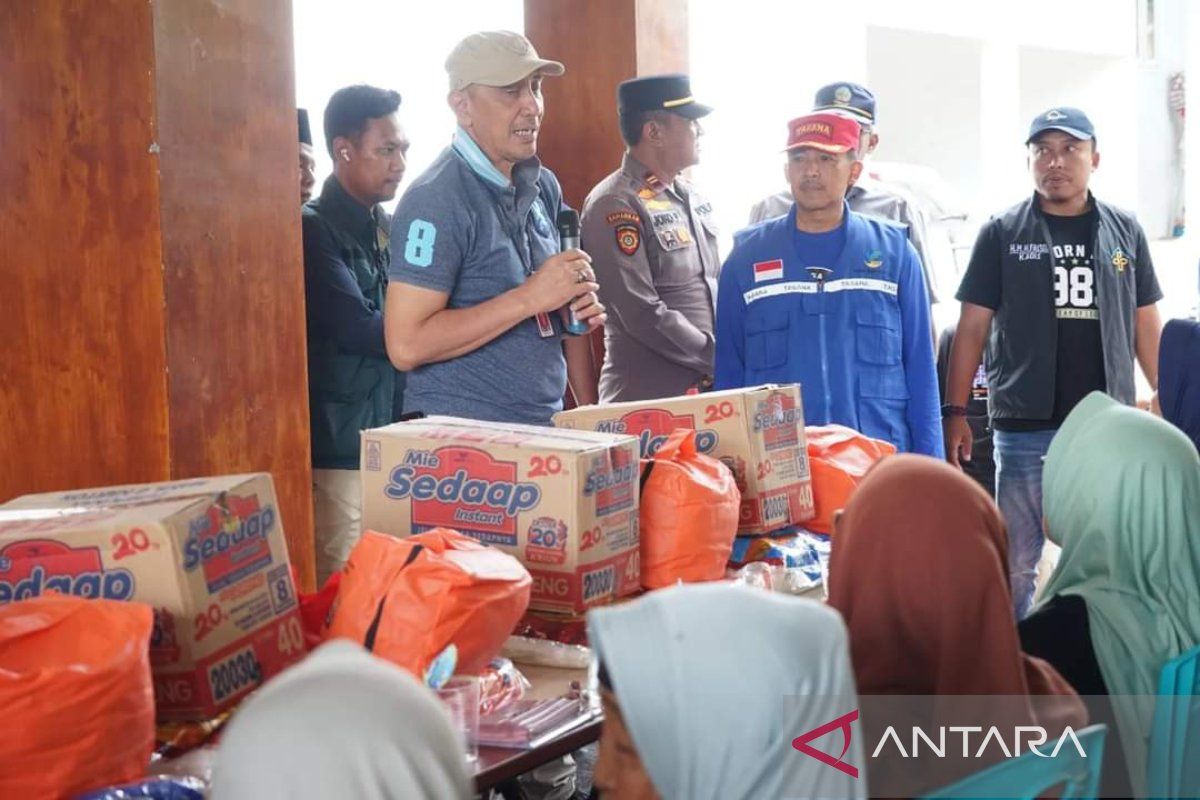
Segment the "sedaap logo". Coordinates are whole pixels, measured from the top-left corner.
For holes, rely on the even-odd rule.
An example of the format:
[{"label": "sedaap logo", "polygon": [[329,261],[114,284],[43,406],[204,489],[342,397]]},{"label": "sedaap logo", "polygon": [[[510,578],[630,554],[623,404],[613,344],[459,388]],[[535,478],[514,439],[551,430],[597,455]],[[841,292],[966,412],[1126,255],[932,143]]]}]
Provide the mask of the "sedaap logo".
[{"label": "sedaap logo", "polygon": [[632,506],[635,495],[635,483],[639,470],[639,464],[630,458],[627,450],[623,448],[614,448],[606,453],[600,454],[592,459],[585,479],[584,492],[585,497],[595,495],[597,516],[603,516]]},{"label": "sedaap logo", "polygon": [[756,405],[753,421],[754,432],[763,432],[765,445],[768,450],[791,446],[799,446],[799,430],[804,424],[803,415],[792,396],[778,391]]},{"label": "sedaap logo", "polygon": [[517,463],[509,461],[498,461],[485,451],[470,447],[448,446],[429,453],[409,453],[404,462],[392,469],[383,494],[393,500],[412,499],[411,525],[415,531],[438,527],[448,527],[474,537],[485,543],[517,546],[518,514],[537,508],[541,501],[541,487],[535,482],[517,482]]},{"label": "sedaap logo", "polygon": [[651,458],[662,446],[673,431],[678,428],[695,429],[697,450],[701,453],[710,453],[717,445],[719,437],[715,431],[707,429],[701,430],[697,428],[693,415],[675,415],[664,409],[649,408],[632,411],[617,419],[603,420],[597,424],[596,430],[600,432],[621,433],[638,436],[641,458]]},{"label": "sedaap logo", "polygon": [[209,593],[215,593],[271,564],[272,558],[267,536],[276,523],[276,513],[272,505],[260,508],[257,496],[241,497],[223,494],[206,511],[204,515],[192,520],[184,547],[183,569],[189,572],[201,567]]},{"label": "sedaap logo", "polygon": [[130,600],[134,595],[135,581],[131,572],[124,569],[104,569],[99,547],[72,548],[60,541],[33,539],[13,542],[0,550],[0,604],[38,597],[46,592],[55,592],[91,599]]}]

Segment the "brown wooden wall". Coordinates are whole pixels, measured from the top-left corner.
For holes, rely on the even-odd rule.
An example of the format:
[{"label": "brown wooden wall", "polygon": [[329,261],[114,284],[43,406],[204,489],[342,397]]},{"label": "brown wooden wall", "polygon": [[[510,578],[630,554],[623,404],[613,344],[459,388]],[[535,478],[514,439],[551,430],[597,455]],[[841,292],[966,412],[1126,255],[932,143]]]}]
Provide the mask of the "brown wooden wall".
[{"label": "brown wooden wall", "polygon": [[37,3],[4,3],[0,15],[0,135],[7,157],[0,161],[0,480],[0,499],[35,491],[263,470],[274,475],[292,558],[306,587],[313,581],[312,517],[305,357],[304,306],[297,184],[291,6],[289,0],[41,0]]},{"label": "brown wooden wall", "polygon": [[260,470],[273,473],[291,553],[306,582],[312,579],[312,514],[304,298],[295,123],[293,32],[290,0],[154,0],[158,125],[161,167],[164,266],[168,311],[166,336],[169,371],[170,445],[173,477]]},{"label": "brown wooden wall", "polygon": [[150,151],[153,140],[153,45],[150,6],[123,0],[82,4],[68,0],[49,0],[37,3],[4,3],[0,9],[0,164],[0,500],[31,491],[157,479],[168,474],[165,348],[157,161]]}]

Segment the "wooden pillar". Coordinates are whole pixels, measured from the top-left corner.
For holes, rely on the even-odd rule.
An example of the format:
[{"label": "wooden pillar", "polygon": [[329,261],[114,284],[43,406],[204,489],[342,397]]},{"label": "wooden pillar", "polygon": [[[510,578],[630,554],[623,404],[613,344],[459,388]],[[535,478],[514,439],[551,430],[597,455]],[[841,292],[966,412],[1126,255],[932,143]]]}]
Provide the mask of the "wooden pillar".
[{"label": "wooden pillar", "polygon": [[292,560],[306,588],[314,577],[303,279],[298,202],[291,7],[287,0],[43,0],[37,3],[4,3],[0,15],[0,127],[7,157],[0,161],[0,407],[0,500],[26,492],[267,470],[274,476]]},{"label": "wooden pillar", "polygon": [[636,76],[688,71],[688,1],[680,0],[525,0],[525,33],[543,57],[562,61],[568,70],[563,77],[545,80],[546,122],[539,143],[539,157],[562,181],[565,201],[578,209],[591,188],[619,166],[624,147],[617,122],[616,92],[619,82]]}]

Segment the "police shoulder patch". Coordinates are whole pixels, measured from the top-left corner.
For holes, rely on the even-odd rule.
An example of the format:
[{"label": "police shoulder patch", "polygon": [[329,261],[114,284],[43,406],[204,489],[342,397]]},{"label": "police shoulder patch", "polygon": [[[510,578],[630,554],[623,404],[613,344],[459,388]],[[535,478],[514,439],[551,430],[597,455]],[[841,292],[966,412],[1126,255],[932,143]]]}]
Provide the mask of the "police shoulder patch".
[{"label": "police shoulder patch", "polygon": [[631,256],[635,254],[640,247],[641,239],[641,234],[640,230],[636,225],[628,224],[618,224],[615,229],[616,242],[619,249],[625,256]]}]

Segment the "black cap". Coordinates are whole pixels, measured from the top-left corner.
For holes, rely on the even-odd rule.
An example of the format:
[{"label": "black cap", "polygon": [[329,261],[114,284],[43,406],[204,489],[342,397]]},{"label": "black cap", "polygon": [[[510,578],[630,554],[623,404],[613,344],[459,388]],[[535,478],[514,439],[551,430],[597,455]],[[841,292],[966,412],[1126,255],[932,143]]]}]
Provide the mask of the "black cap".
[{"label": "black cap", "polygon": [[689,76],[680,74],[670,74],[631,79],[624,81],[619,85],[617,94],[619,115],[654,111],[667,111],[689,119],[698,119],[709,114],[713,108],[696,102],[692,95]]},{"label": "black cap", "polygon": [[297,110],[298,134],[298,142],[312,146],[313,143],[308,113],[306,109],[301,108]]},{"label": "black cap", "polygon": [[875,125],[876,100],[872,92],[859,84],[844,82],[827,85],[818,90],[814,98],[813,111],[839,111],[846,112],[860,122]]},{"label": "black cap", "polygon": [[1035,117],[1031,123],[1030,129],[1025,143],[1029,144],[1036,136],[1048,130],[1055,130],[1063,132],[1079,140],[1090,140],[1095,138],[1095,132],[1093,124],[1084,112],[1077,108],[1063,106],[1051,109]]}]

